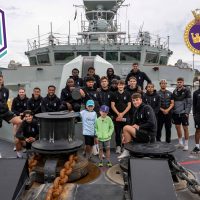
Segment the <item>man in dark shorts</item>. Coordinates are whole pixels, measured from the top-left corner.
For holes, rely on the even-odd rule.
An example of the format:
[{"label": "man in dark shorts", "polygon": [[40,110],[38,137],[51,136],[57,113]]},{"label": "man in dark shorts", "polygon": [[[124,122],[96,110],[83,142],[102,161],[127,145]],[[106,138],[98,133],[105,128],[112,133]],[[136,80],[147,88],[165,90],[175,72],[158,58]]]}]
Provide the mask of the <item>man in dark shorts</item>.
[{"label": "man in dark shorts", "polygon": [[[132,141],[139,143],[147,143],[154,142],[157,131],[157,123],[155,114],[153,110],[150,105],[146,105],[142,102],[142,98],[140,93],[136,93],[132,95],[132,102],[137,111],[134,112],[133,121],[133,125],[126,125],[123,129],[123,134],[122,141],[124,144],[128,143]],[[120,159],[129,156],[129,151],[125,149],[121,155],[117,158]]]},{"label": "man in dark shorts", "polygon": [[195,133],[195,146],[191,153],[194,154],[199,154],[200,152],[200,145],[199,147],[200,139],[200,79],[199,82],[199,89],[194,92],[193,95],[193,113],[195,125],[196,130]]},{"label": "man in dark shorts", "polygon": [[[173,112],[172,118],[176,128],[178,137],[178,142],[179,142],[176,146],[177,148],[181,148],[185,151],[189,150],[188,149],[189,131],[188,127],[189,125],[189,114],[191,110],[192,105],[192,101],[190,89],[189,88],[184,86],[184,80],[182,77],[178,77],[180,78],[177,78],[177,86],[175,90],[173,92],[174,103]],[[184,131],[184,143],[183,145],[182,131],[182,127]]]},{"label": "man in dark shorts", "polygon": [[[19,116],[18,118],[13,112],[9,111],[8,104],[7,106],[7,101],[9,97],[9,92],[7,88],[2,84],[0,84],[0,121],[3,120],[4,120],[9,123],[11,123],[15,125],[17,125],[21,124],[21,120]],[[0,75],[0,82],[3,83],[3,77],[4,76]]]}]

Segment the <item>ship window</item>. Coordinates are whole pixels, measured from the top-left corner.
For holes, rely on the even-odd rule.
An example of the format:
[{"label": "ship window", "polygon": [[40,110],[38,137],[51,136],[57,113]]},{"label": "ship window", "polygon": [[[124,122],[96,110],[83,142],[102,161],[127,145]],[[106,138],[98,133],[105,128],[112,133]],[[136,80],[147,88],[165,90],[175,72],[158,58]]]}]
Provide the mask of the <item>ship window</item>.
[{"label": "ship window", "polygon": [[74,52],[62,52],[58,53],[55,53],[54,55],[55,61],[59,61],[72,60],[74,57]]},{"label": "ship window", "polygon": [[40,54],[42,55],[37,55],[38,64],[45,64],[50,63],[49,56],[48,54]]},{"label": "ship window", "polygon": [[168,59],[168,57],[166,56],[162,56],[161,55],[159,64],[162,65],[167,65]]},{"label": "ship window", "polygon": [[89,56],[89,52],[77,52],[77,56],[81,55],[84,56]]},{"label": "ship window", "polygon": [[151,53],[147,53],[146,56],[145,63],[158,63],[159,55],[160,54]]},{"label": "ship window", "polygon": [[121,52],[120,55],[120,60],[123,61],[135,61],[133,60],[137,61],[140,61],[141,55],[141,53],[139,52]]},{"label": "ship window", "polygon": [[35,55],[34,57],[30,57],[29,59],[30,65],[37,65],[37,61]]},{"label": "ship window", "polygon": [[103,57],[103,52],[91,52],[91,56],[95,56],[98,55],[103,58],[104,56]]},{"label": "ship window", "polygon": [[118,52],[106,52],[106,60],[113,61],[118,61]]}]

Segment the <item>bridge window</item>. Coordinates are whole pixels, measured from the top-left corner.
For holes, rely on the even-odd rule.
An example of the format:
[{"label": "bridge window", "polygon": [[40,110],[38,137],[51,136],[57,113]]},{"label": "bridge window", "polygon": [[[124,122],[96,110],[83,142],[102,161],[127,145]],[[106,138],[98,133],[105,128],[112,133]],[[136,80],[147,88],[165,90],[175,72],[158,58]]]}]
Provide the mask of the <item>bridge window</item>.
[{"label": "bridge window", "polygon": [[89,56],[89,52],[77,52],[77,56],[81,55],[84,56]]},{"label": "bridge window", "polygon": [[29,61],[31,66],[33,65],[37,65],[37,61],[35,56],[33,57],[29,57]]},{"label": "bridge window", "polygon": [[118,61],[118,52],[106,52],[106,60],[113,61]]},{"label": "bridge window", "polygon": [[168,57],[166,56],[161,56],[160,59],[159,64],[162,65],[167,65],[168,59]]},{"label": "bridge window", "polygon": [[37,55],[38,64],[49,64],[50,63],[49,56],[48,54],[40,54],[42,55]]},{"label": "bridge window", "polygon": [[145,63],[158,63],[159,55],[160,54],[152,53],[147,53],[146,56]]},{"label": "bridge window", "polygon": [[60,53],[55,53],[54,55],[55,61],[63,61],[70,60],[74,59],[74,52],[58,52]]},{"label": "bridge window", "polygon": [[123,61],[140,61],[141,55],[141,53],[139,52],[121,52],[120,55],[120,60]]},{"label": "bridge window", "polygon": [[103,58],[104,56],[103,57],[103,52],[91,52],[91,56],[95,56],[98,55]]}]

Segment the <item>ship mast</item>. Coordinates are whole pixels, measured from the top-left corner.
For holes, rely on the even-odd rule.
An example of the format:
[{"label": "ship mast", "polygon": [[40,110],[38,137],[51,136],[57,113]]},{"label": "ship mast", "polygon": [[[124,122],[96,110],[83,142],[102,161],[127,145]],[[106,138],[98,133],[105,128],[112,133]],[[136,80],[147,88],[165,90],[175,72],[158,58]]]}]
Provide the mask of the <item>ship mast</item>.
[{"label": "ship mast", "polygon": [[93,0],[83,0],[84,5],[82,6],[85,10],[85,16],[87,20],[87,26],[85,22],[81,23],[83,27],[81,31],[81,32],[78,33],[86,44],[93,43],[107,44],[108,43],[117,43],[118,39],[122,36],[120,35],[126,35],[126,32],[122,32],[118,30],[117,23],[117,12],[118,10],[122,5],[125,0]]}]

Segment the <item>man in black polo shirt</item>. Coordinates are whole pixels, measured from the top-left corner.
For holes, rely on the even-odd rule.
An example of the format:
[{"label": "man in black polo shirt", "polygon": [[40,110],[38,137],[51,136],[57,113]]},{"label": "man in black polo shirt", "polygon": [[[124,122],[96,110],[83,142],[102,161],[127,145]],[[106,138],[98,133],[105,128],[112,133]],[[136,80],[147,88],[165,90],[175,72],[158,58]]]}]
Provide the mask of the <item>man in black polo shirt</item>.
[{"label": "man in black polo shirt", "polygon": [[160,89],[158,92],[159,97],[160,95],[161,103],[160,110],[159,110],[157,119],[158,127],[156,139],[157,141],[161,141],[161,136],[163,125],[165,124],[166,137],[165,141],[168,143],[172,142],[171,141],[171,135],[172,117],[172,112],[171,112],[174,105],[174,102],[172,92],[166,89],[167,85],[167,81],[164,79],[160,81]]},{"label": "man in black polo shirt", "polygon": [[114,92],[111,99],[111,107],[114,113],[113,122],[114,120],[115,132],[116,149],[116,153],[120,154],[121,152],[121,133],[123,128],[130,120],[129,115],[129,111],[131,108],[131,97],[129,93],[124,91],[125,85],[125,84],[124,80],[119,80],[117,87],[118,87],[118,91]]},{"label": "man in black polo shirt", "polygon": [[102,76],[100,80],[101,84],[101,88],[99,88],[99,90],[97,92],[97,98],[100,106],[105,105],[109,106],[110,108],[111,106],[111,95],[112,93],[109,88],[108,78],[106,76]]},{"label": "man in black polo shirt", "polygon": [[138,63],[134,63],[132,66],[132,69],[128,75],[127,74],[126,81],[125,80],[127,86],[128,84],[129,79],[131,76],[136,77],[137,81],[137,83],[143,90],[143,85],[144,81],[147,81],[147,83],[151,83],[151,82],[150,78],[146,75],[147,74],[139,70]]},{"label": "man in black polo shirt", "polygon": [[17,156],[18,158],[22,158],[23,153],[22,151],[22,147],[27,147],[25,148],[29,149],[31,148],[31,144],[38,139],[39,131],[38,123],[36,119],[33,119],[33,115],[31,111],[32,110],[27,110],[23,112],[24,116],[24,119],[18,130],[16,134],[16,138],[15,140]]},{"label": "man in black polo shirt", "polygon": [[199,82],[199,89],[194,92],[193,95],[193,113],[195,125],[196,130],[195,135],[195,141],[196,145],[195,146],[191,153],[195,154],[199,154],[200,153],[200,149],[199,145],[200,141],[200,79]]},{"label": "man in black polo shirt", "polygon": [[[139,143],[146,143],[153,142],[155,139],[156,134],[157,130],[157,123],[155,114],[153,110],[150,105],[146,105],[142,102],[142,98],[140,93],[136,93],[132,95],[132,100],[133,104],[136,109],[134,113],[133,121],[133,125],[126,125],[123,129],[123,137],[122,142],[125,144],[131,142],[132,140]],[[121,155],[117,158],[120,159],[129,156],[129,152],[125,149]]]}]

